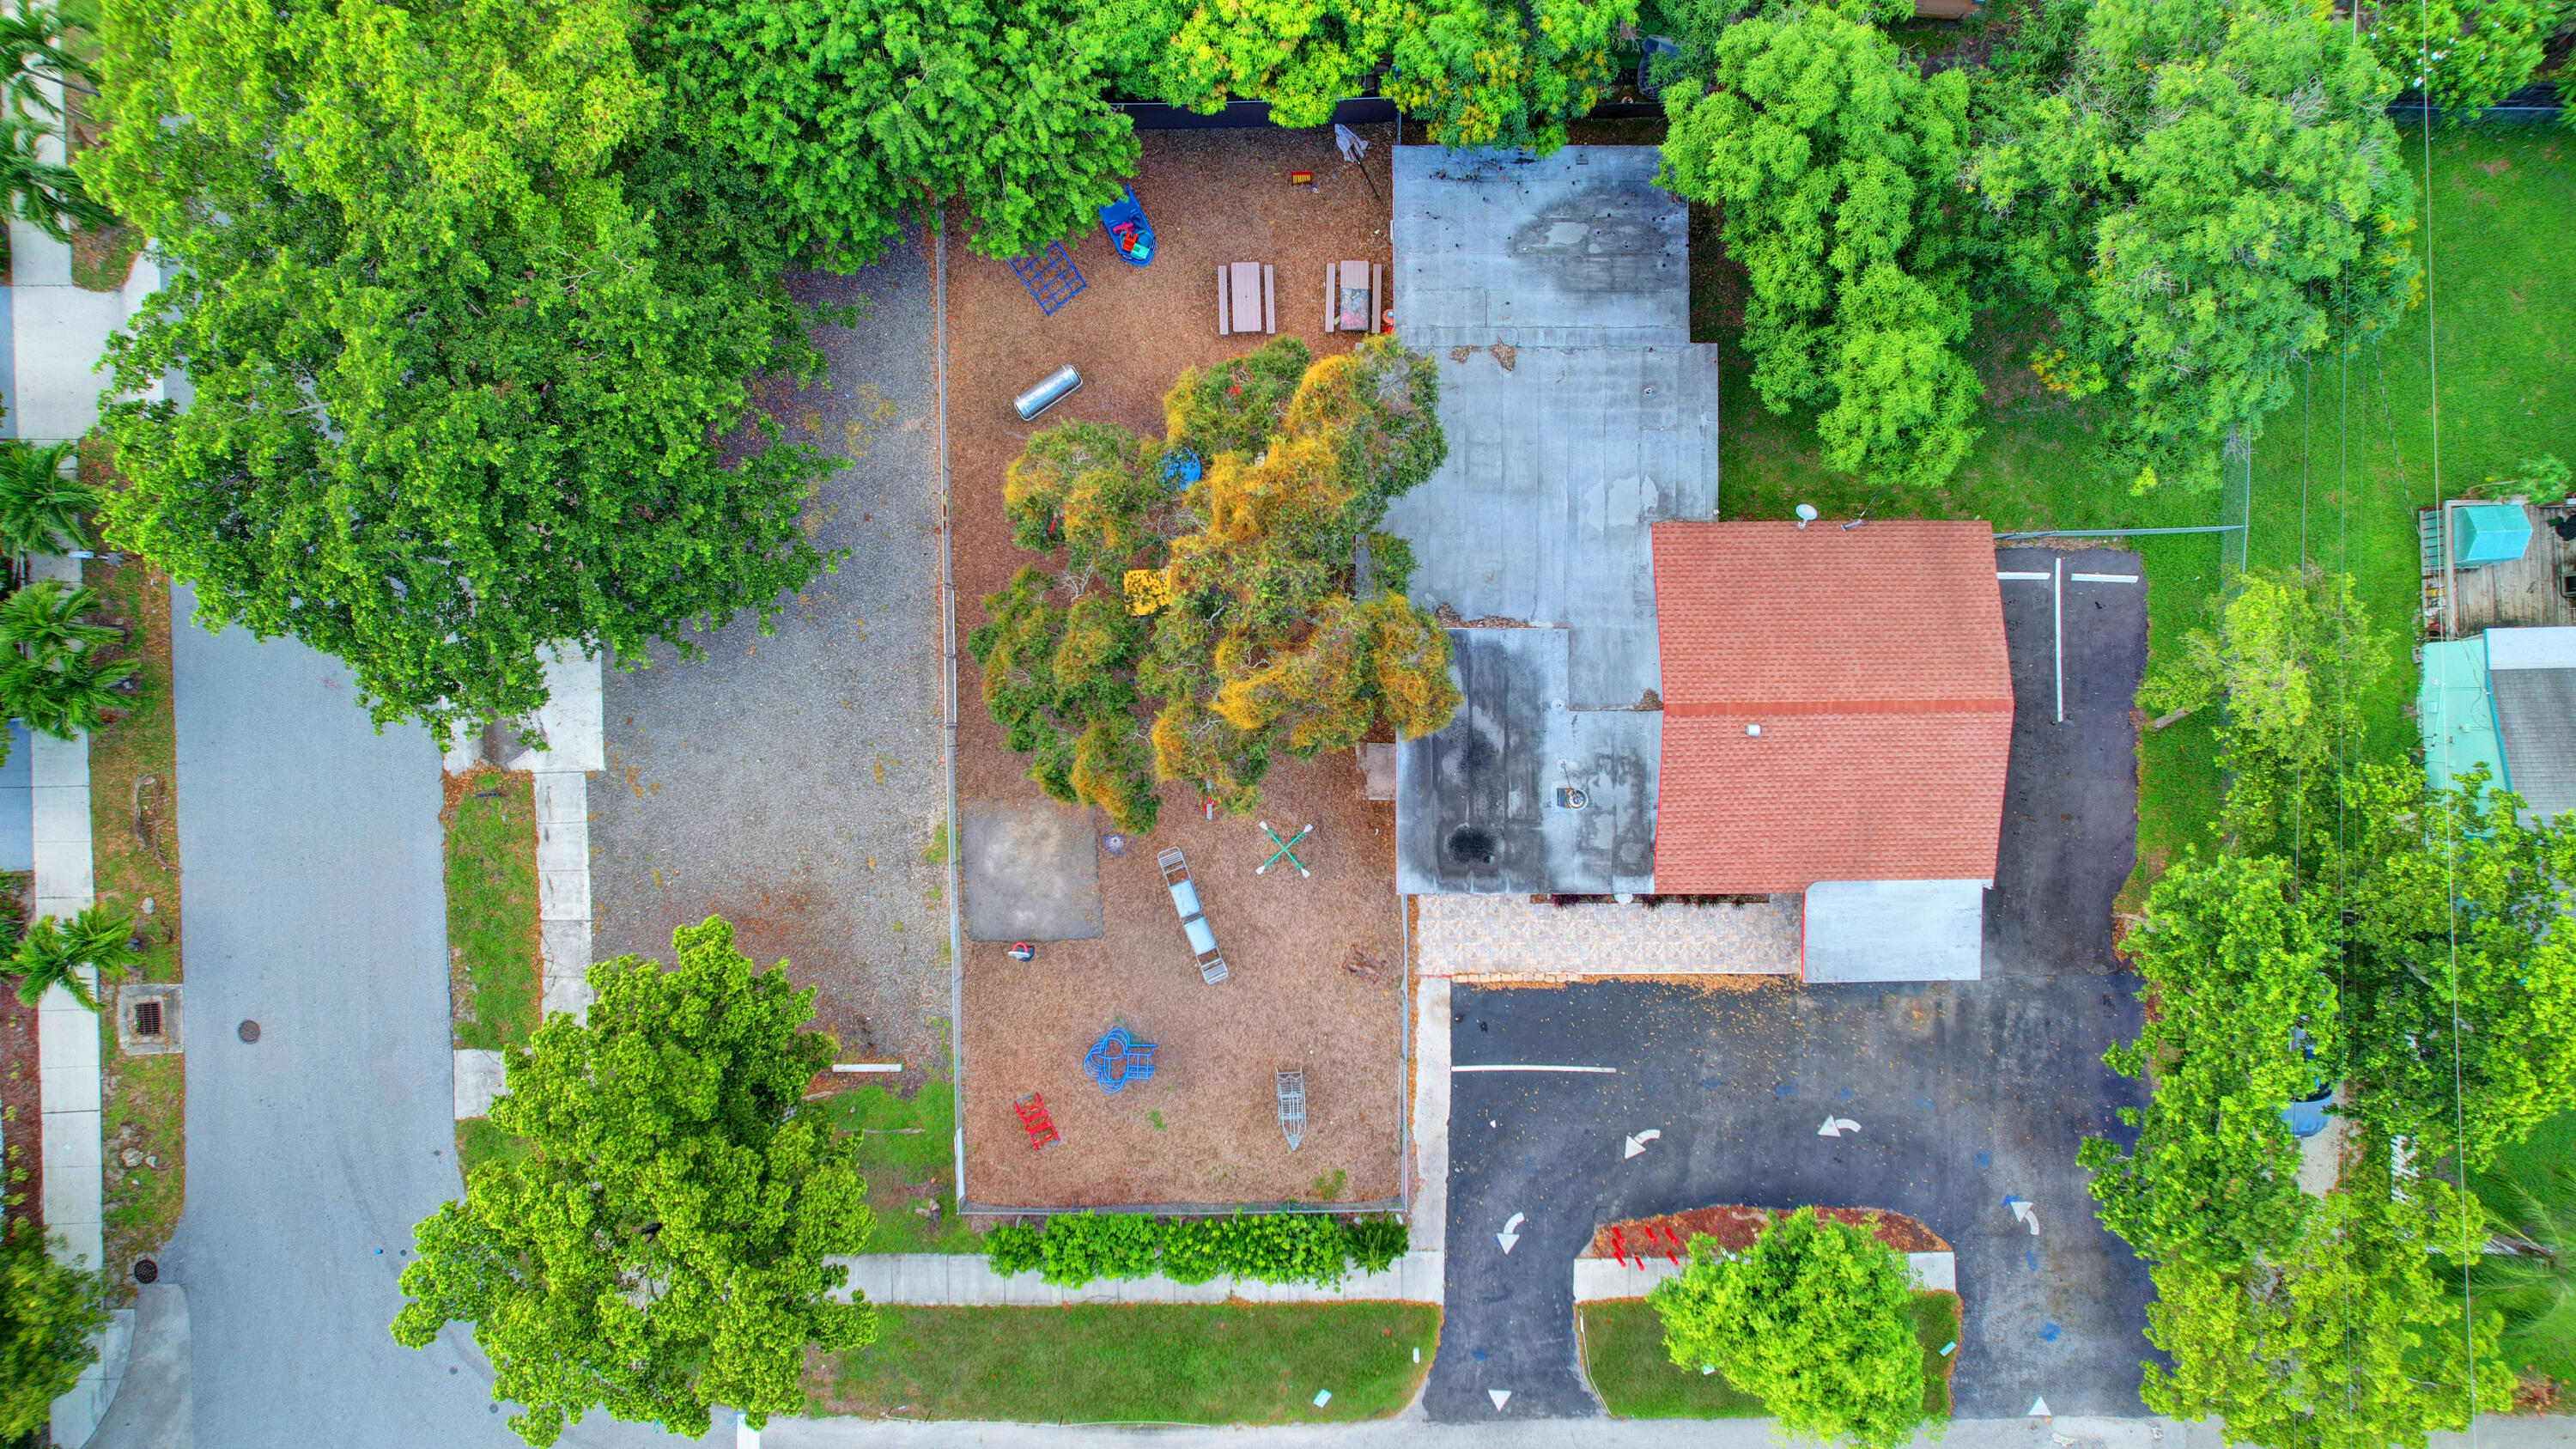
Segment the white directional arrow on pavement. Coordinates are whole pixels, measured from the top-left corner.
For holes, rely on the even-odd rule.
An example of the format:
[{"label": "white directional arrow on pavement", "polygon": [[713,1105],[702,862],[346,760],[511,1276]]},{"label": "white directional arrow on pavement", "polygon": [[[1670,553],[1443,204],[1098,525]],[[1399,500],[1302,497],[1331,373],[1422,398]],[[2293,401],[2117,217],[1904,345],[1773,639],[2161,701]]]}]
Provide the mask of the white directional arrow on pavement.
[{"label": "white directional arrow on pavement", "polygon": [[2032,1236],[2039,1236],[2040,1226],[2035,1205],[2017,1197],[2008,1198],[2008,1203],[2016,1221],[2026,1223]]},{"label": "white directional arrow on pavement", "polygon": [[1660,1129],[1649,1128],[1625,1138],[1623,1158],[1632,1159],[1644,1152],[1646,1144],[1661,1137]]},{"label": "white directional arrow on pavement", "polygon": [[2052,1418],[2053,1414],[2047,1405],[2044,1397],[2035,1397],[2033,1404],[2028,1412],[2027,1417],[2036,1418]]},{"label": "white directional arrow on pavement", "polygon": [[1817,1135],[1829,1137],[1839,1137],[1844,1131],[1859,1132],[1860,1124],[1850,1119],[1835,1118],[1829,1115],[1819,1129]]},{"label": "white directional arrow on pavement", "polygon": [[1501,1412],[1512,1394],[1510,1390],[1487,1390],[1497,1412]]},{"label": "white directional arrow on pavement", "polygon": [[1495,1235],[1504,1253],[1508,1255],[1519,1239],[1518,1229],[1525,1219],[1525,1214],[1515,1212],[1508,1220],[1503,1230]]}]

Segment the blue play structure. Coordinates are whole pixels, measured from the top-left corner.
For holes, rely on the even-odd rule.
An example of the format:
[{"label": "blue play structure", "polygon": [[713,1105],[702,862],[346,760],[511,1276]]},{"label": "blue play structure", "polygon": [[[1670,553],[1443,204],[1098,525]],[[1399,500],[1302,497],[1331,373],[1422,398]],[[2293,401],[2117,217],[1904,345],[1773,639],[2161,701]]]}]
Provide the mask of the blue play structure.
[{"label": "blue play structure", "polygon": [[1153,1075],[1156,1044],[1135,1041],[1124,1027],[1112,1027],[1092,1046],[1084,1058],[1084,1070],[1105,1093],[1118,1093],[1127,1083],[1149,1079]]},{"label": "blue play structure", "polygon": [[1055,242],[1039,253],[1012,260],[1008,265],[1041,307],[1042,314],[1050,315],[1087,285],[1060,241]]},{"label": "blue play structure", "polygon": [[1164,482],[1177,492],[1202,479],[1203,463],[1195,451],[1185,448],[1176,448],[1165,454],[1161,468],[1161,476]]},{"label": "blue play structure", "polygon": [[1098,209],[1098,216],[1121,259],[1132,265],[1145,266],[1152,260],[1155,234],[1134,194],[1132,186],[1127,186],[1122,198]]}]

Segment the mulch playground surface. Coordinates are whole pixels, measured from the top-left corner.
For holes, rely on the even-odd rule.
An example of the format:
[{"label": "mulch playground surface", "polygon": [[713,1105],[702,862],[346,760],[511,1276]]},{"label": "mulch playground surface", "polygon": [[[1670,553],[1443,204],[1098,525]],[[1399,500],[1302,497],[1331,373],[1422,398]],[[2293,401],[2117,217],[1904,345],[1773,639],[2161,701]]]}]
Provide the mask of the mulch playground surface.
[{"label": "mulch playground surface", "polygon": [[[1403,1001],[1391,805],[1363,801],[1358,765],[1346,751],[1307,764],[1283,757],[1265,778],[1260,815],[1285,836],[1314,825],[1300,851],[1312,878],[1283,866],[1254,875],[1272,846],[1252,821],[1204,817],[1194,789],[1166,784],[1158,828],[1099,861],[1105,934],[1091,941],[1041,943],[1030,963],[1009,961],[1001,943],[965,943],[961,1102],[969,1202],[1007,1208],[1390,1200],[1399,1196]],[[1005,469],[1039,427],[1081,418],[1162,435],[1161,398],[1181,370],[1252,351],[1266,336],[1216,334],[1216,270],[1238,260],[1273,266],[1278,327],[1320,357],[1356,345],[1357,335],[1324,333],[1323,267],[1344,259],[1389,264],[1390,127],[1364,127],[1370,183],[1334,151],[1330,129],[1146,133],[1135,191],[1159,237],[1150,267],[1123,264],[1097,227],[1068,249],[1088,285],[1049,318],[1004,263],[976,256],[954,230],[949,239],[949,437],[959,640],[983,620],[980,600],[1036,558],[1012,544],[1000,494]],[[960,646],[958,788],[962,801],[1038,798],[982,706],[980,674]],[[1232,976],[1213,988],[1201,983],[1153,857],[1171,846],[1184,850]],[[1158,1046],[1154,1077],[1106,1095],[1082,1073],[1082,1054],[1113,1023]],[[1273,1071],[1304,1068],[1309,1112],[1302,1148],[1291,1153],[1276,1120]],[[1013,396],[1067,362],[1080,370],[1084,386],[1029,425],[1012,411]],[[1015,1098],[1039,1092],[1062,1140],[1033,1152],[1012,1109]],[[1378,964],[1375,980],[1346,969],[1356,953]],[[1288,181],[1297,169],[1314,173],[1312,188]]]}]

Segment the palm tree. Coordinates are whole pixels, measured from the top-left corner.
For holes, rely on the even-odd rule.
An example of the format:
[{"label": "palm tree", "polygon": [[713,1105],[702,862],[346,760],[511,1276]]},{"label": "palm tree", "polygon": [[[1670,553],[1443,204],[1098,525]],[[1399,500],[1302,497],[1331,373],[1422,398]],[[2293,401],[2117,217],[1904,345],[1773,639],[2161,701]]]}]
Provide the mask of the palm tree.
[{"label": "palm tree", "polygon": [[93,966],[103,975],[121,972],[136,957],[129,944],[134,922],[131,913],[92,905],[67,921],[49,916],[38,921],[26,931],[0,972],[19,978],[15,993],[22,1003],[35,1006],[49,987],[60,986],[89,1011],[99,1011],[98,1000],[78,972],[81,965]]},{"label": "palm tree", "polygon": [[67,86],[85,89],[96,80],[94,69],[69,46],[68,32],[75,29],[95,29],[95,5],[83,0],[69,15],[59,6],[29,2],[14,8],[14,13],[0,14],[0,76],[5,76],[6,96],[23,115],[42,120],[59,119],[61,111],[34,83],[40,79],[55,79]]},{"label": "palm tree", "polygon": [[2474,1259],[2468,1281],[2479,1309],[2500,1312],[2504,1319],[2503,1342],[2510,1348],[2530,1349],[2546,1343],[2564,1350],[2565,1323],[2547,1323],[2576,1299],[2576,1174],[2565,1165],[2553,1163],[2536,1183],[2494,1172],[2476,1174],[2471,1187],[2490,1218],[2487,1250]]},{"label": "palm tree", "polygon": [[56,241],[69,242],[72,225],[95,230],[115,224],[115,214],[87,193],[84,183],[69,165],[40,159],[37,146],[52,133],[51,128],[10,110],[0,115],[0,163],[0,193],[11,214],[23,218]]},{"label": "palm tree", "polygon": [[15,647],[32,659],[49,662],[66,653],[83,654],[122,640],[124,631],[109,626],[82,622],[82,616],[98,610],[100,601],[92,589],[46,578],[21,589],[0,603],[0,647]]},{"label": "palm tree", "polygon": [[63,472],[63,464],[75,454],[76,443],[61,442],[40,446],[13,440],[0,443],[0,554],[58,553],[89,546],[81,518],[101,505],[98,491]]},{"label": "palm tree", "polygon": [[134,660],[102,660],[87,652],[61,654],[52,660],[0,653],[0,709],[28,724],[30,728],[67,741],[102,727],[109,712],[130,707],[135,701],[116,687],[136,673],[137,665]]}]

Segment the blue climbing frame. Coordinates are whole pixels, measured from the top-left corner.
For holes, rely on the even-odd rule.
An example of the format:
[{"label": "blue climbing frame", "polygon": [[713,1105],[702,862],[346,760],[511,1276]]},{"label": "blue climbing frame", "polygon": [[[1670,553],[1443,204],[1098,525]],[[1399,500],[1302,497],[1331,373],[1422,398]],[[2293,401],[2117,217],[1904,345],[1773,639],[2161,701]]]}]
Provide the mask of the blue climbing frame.
[{"label": "blue climbing frame", "polygon": [[1086,287],[1086,283],[1061,242],[1054,242],[1041,252],[1012,260],[1008,265],[1039,305],[1044,315],[1050,315]]}]

